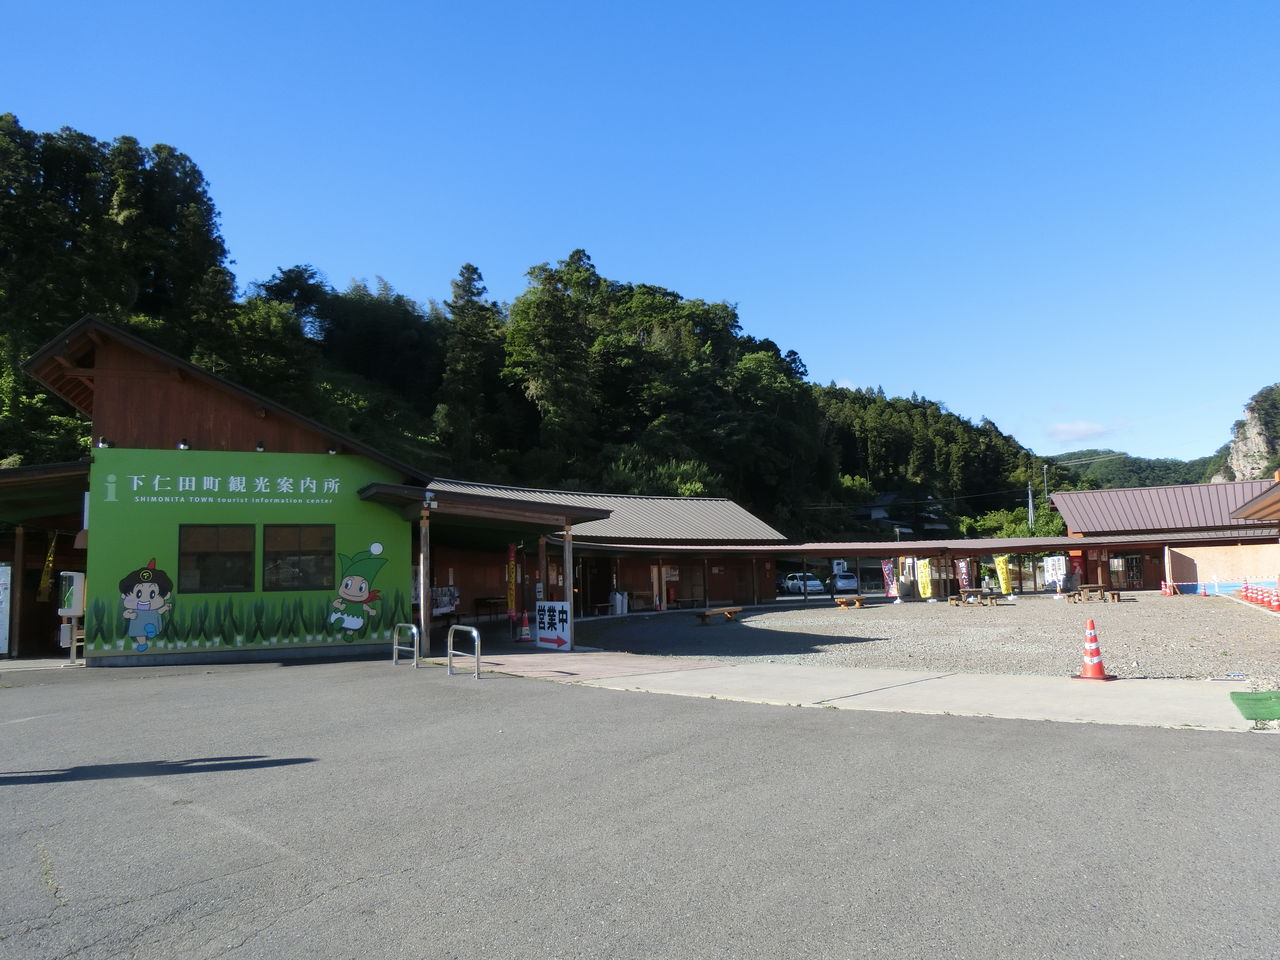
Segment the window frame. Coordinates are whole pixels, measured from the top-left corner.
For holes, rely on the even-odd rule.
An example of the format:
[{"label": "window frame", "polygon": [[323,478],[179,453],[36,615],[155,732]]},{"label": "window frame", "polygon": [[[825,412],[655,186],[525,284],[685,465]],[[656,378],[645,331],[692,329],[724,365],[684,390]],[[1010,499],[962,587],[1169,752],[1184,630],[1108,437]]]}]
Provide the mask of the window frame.
[{"label": "window frame", "polygon": [[[178,525],[178,563],[176,591],[183,594],[219,594],[256,592],[257,525],[251,523],[193,523]],[[195,572],[203,574],[196,561],[192,568],[188,566],[188,557],[219,556],[226,555],[243,555],[247,566],[244,586],[219,585],[213,588],[203,583],[195,589],[186,587],[188,573],[194,568]],[[239,531],[248,530],[250,534],[250,544],[247,550],[218,550],[197,552],[184,547],[184,535],[186,531],[199,529],[220,531],[233,529]]]},{"label": "window frame", "polygon": [[[262,546],[260,551],[262,575],[261,591],[265,593],[335,591],[338,581],[336,570],[337,557],[336,546],[336,525],[319,523],[263,523],[262,528]],[[329,546],[322,569],[327,571],[328,583],[320,585],[307,584],[269,585],[268,578],[269,563],[268,556],[269,530],[289,529],[299,531],[297,550],[289,555],[299,558],[321,556],[318,552],[303,554],[301,531],[305,529],[323,529],[328,531]],[[272,551],[273,556],[281,555],[282,551]]]}]

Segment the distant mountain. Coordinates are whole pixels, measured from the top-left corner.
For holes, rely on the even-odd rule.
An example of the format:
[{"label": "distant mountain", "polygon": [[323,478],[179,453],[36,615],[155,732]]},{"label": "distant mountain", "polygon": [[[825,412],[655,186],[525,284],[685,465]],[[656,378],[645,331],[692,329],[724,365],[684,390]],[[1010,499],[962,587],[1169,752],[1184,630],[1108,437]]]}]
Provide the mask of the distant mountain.
[{"label": "distant mountain", "polygon": [[1083,480],[1093,481],[1100,488],[1140,487],[1207,482],[1221,460],[1221,456],[1204,457],[1189,461],[1133,457],[1118,451],[1102,449],[1087,449],[1060,454],[1051,458],[1057,465]]},{"label": "distant mountain", "polygon": [[1215,461],[1212,479],[1216,482],[1269,478],[1280,466],[1280,383],[1261,389],[1245,406],[1245,418],[1235,423],[1232,429],[1232,441],[1220,451]]}]

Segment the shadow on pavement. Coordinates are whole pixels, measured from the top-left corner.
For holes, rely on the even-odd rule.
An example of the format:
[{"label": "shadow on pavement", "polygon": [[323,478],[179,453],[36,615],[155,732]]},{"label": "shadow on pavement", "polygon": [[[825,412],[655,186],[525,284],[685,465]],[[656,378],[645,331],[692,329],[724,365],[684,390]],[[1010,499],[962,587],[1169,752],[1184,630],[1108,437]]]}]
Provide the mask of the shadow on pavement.
[{"label": "shadow on pavement", "polygon": [[673,615],[579,624],[576,640],[581,645],[612,651],[646,655],[749,658],[806,654],[841,646],[879,642],[886,638],[876,637],[842,636],[753,627],[733,622],[713,623],[704,627],[695,623],[685,624]]},{"label": "shadow on pavement", "polygon": [[315,762],[315,758],[302,757],[273,759],[258,755],[211,757],[172,761],[163,760],[77,766],[63,769],[0,772],[0,786],[22,784],[50,783],[177,775],[184,774],[231,771],[292,765]]}]

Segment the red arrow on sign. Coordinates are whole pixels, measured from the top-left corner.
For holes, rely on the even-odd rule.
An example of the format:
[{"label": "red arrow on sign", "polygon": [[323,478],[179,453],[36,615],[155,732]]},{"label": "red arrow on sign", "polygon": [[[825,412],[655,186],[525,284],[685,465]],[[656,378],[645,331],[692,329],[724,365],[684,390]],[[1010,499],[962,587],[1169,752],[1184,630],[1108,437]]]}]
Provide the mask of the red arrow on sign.
[{"label": "red arrow on sign", "polygon": [[559,637],[553,638],[540,638],[539,642],[543,644],[554,644],[557,648],[566,645],[568,641]]}]

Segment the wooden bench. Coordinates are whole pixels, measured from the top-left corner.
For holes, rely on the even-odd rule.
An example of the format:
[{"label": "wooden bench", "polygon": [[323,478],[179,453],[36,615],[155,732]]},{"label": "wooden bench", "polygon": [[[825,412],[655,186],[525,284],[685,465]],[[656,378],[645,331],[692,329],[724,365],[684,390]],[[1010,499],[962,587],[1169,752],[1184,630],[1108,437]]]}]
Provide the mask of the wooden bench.
[{"label": "wooden bench", "polygon": [[958,607],[963,605],[964,600],[958,595],[951,595],[947,598],[949,605]]},{"label": "wooden bench", "polygon": [[1120,602],[1120,595],[1119,591],[1108,591],[1107,595],[1107,599],[1111,602]]},{"label": "wooden bench", "polygon": [[836,605],[843,609],[848,609],[852,606],[854,608],[862,608],[864,605],[864,597],[860,596],[854,596],[850,597],[841,597],[835,598]]},{"label": "wooden bench", "polygon": [[725,619],[730,621],[735,620],[736,614],[741,613],[743,609],[742,607],[723,607],[721,608],[713,608],[699,611],[694,614],[700,621],[702,625],[708,625],[712,617],[719,615],[723,615]]}]

